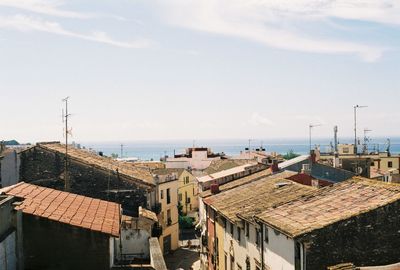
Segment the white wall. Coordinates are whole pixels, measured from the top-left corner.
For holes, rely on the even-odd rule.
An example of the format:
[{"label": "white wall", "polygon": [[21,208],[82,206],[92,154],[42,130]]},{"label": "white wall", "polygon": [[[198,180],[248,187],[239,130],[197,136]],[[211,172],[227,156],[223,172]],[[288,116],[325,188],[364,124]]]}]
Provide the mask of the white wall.
[{"label": "white wall", "polygon": [[[150,258],[149,245],[149,240],[151,236],[147,230],[131,228],[124,229],[124,227],[121,231],[122,250],[122,254],[137,254],[135,255],[130,255],[125,259],[136,258]],[[116,257],[120,259],[120,242],[119,238],[115,238],[115,245]]]},{"label": "white wall", "polygon": [[264,226],[264,233],[268,232],[269,243],[264,242],[264,263],[272,269],[287,270],[295,270],[295,244],[293,239],[289,238],[285,235],[271,228]]}]

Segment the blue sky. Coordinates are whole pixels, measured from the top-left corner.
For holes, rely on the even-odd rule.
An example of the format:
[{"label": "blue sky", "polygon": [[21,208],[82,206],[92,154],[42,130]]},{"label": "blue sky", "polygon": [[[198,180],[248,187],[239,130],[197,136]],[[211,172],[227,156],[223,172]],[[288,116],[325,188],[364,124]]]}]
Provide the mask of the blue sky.
[{"label": "blue sky", "polygon": [[96,1],[0,0],[0,138],[26,141],[61,140],[63,129],[61,120],[62,98],[70,95],[72,139],[77,141],[239,138],[307,138],[309,122],[324,124],[313,131],[316,137],[331,136],[333,125],[338,125],[340,136],[351,136],[353,131],[353,105],[357,104],[370,106],[359,111],[359,134],[365,128],[372,129],[371,136],[399,136],[400,112],[398,104],[400,100],[400,3],[396,1],[314,0],[283,1],[261,0],[144,1],[130,0]]}]

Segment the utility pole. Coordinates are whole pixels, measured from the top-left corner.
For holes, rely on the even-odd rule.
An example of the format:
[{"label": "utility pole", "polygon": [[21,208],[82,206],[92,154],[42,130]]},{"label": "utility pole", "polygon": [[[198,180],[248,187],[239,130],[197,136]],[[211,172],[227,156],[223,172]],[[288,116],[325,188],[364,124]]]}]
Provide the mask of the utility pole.
[{"label": "utility pole", "polygon": [[65,160],[64,179],[64,187],[65,191],[69,191],[70,189],[70,185],[68,171],[68,133],[69,135],[68,126],[68,116],[69,118],[70,114],[68,114],[68,102],[69,98],[68,96],[61,101],[64,102],[65,102],[65,115],[63,115],[63,121],[65,121]]},{"label": "utility pole", "polygon": [[357,125],[357,109],[361,108],[365,108],[369,106],[364,106],[356,105],[352,108],[354,108],[354,154],[357,155]]}]

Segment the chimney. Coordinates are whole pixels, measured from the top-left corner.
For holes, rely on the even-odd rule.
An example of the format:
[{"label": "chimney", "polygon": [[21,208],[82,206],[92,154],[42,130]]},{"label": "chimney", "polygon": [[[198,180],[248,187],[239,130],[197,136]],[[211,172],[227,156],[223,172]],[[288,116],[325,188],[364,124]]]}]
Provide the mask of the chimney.
[{"label": "chimney", "polygon": [[316,163],[316,155],[315,150],[311,150],[310,155],[311,164],[312,162],[313,164]]},{"label": "chimney", "polygon": [[274,173],[279,171],[280,170],[278,166],[277,160],[273,160],[272,163],[271,167],[270,167],[272,172]]},{"label": "chimney", "polygon": [[211,184],[210,188],[211,192],[211,194],[218,194],[220,192],[219,188],[219,184],[213,183],[215,184]]}]

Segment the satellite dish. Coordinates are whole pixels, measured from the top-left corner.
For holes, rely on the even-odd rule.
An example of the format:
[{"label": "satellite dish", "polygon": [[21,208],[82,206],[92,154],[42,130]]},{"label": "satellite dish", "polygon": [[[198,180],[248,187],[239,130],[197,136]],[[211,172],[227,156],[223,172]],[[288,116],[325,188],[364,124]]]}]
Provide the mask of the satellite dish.
[{"label": "satellite dish", "polygon": [[361,175],[363,171],[363,168],[361,167],[357,167],[355,172],[359,175]]}]

